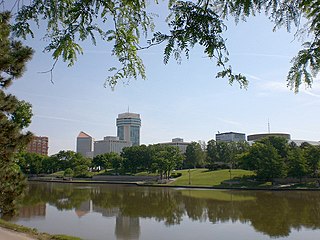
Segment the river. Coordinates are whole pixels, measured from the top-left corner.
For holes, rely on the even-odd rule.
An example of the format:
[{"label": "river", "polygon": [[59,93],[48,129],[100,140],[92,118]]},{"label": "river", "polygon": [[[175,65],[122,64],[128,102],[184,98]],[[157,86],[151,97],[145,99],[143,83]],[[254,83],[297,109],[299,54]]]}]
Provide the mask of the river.
[{"label": "river", "polygon": [[309,240],[319,239],[320,233],[320,192],[286,191],[282,192],[260,191],[237,191],[193,189],[182,189],[151,187],[139,187],[132,185],[49,183],[39,183],[33,182],[28,184],[28,190],[17,216],[8,220],[19,224],[37,229],[41,232],[72,235],[91,240],[151,240],[173,239],[190,240],[198,239],[205,240],[221,239],[228,240],[298,239]]}]

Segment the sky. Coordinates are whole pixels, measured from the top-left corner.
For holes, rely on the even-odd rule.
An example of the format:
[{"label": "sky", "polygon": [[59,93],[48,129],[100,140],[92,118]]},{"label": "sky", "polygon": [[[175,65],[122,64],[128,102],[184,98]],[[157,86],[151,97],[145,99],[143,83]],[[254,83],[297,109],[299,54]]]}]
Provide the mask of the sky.
[{"label": "sky", "polygon": [[[100,41],[95,47],[89,42],[83,42],[84,52],[73,67],[67,67],[66,63],[60,61],[56,64],[53,74],[53,84],[50,80],[50,74],[41,73],[51,68],[53,61],[50,53],[44,53],[43,49],[47,43],[42,40],[44,29],[35,30],[36,38],[28,39],[24,42],[35,49],[34,58],[27,64],[27,70],[23,77],[15,82],[7,91],[14,94],[21,100],[26,100],[32,104],[34,115],[29,129],[37,136],[49,136],[49,156],[63,150],[76,150],[76,138],[81,130],[98,140],[106,136],[116,136],[116,119],[118,114],[129,111],[140,114],[142,122],[140,143],[145,144],[168,142],[177,137],[183,138],[185,142],[215,139],[215,134],[219,132],[239,132],[247,135],[268,132],[268,120],[271,132],[290,133],[292,139],[320,141],[319,111],[320,101],[320,89],[319,76],[315,81],[311,90],[302,86],[298,95],[286,87],[286,77],[290,67],[290,62],[303,44],[294,37],[294,31],[288,34],[284,28],[273,33],[273,25],[265,16],[261,15],[236,24],[231,20],[227,23],[228,29],[225,36],[230,57],[230,62],[235,72],[240,72],[248,77],[249,83],[248,90],[240,89],[237,83],[230,85],[227,79],[216,79],[217,68],[214,61],[206,57],[201,46],[191,50],[189,59],[184,58],[181,64],[177,64],[173,59],[166,65],[163,64],[163,45],[143,51],[140,55],[144,61],[147,73],[147,80],[138,79],[119,83],[114,90],[104,85],[110,67],[115,66],[110,48]],[[162,19],[165,6],[156,6],[154,10],[163,13],[154,21],[160,29],[166,29]]]}]

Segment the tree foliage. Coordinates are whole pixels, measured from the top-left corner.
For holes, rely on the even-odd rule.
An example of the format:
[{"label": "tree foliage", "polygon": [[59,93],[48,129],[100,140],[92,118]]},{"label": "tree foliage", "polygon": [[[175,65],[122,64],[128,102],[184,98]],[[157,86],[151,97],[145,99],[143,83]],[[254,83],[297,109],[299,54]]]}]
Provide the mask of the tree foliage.
[{"label": "tree foliage", "polygon": [[92,161],[92,165],[95,167],[100,167],[104,169],[113,168],[118,174],[119,169],[122,167],[123,161],[122,157],[117,153],[113,152],[109,152],[111,153],[106,153],[95,156]]},{"label": "tree foliage", "polygon": [[301,149],[296,147],[296,148],[291,149],[288,156],[288,176],[291,177],[299,178],[301,182],[302,177],[306,176],[307,172],[307,163],[305,158]]},{"label": "tree foliage", "polygon": [[248,151],[249,149],[249,145],[248,143],[244,141],[236,142],[218,142],[214,140],[209,140],[211,141],[208,141],[206,152],[207,152],[207,165],[209,169],[213,169],[229,165],[230,168],[235,168],[238,163],[238,155],[242,154]]},{"label": "tree foliage", "polygon": [[171,171],[182,165],[183,157],[183,156],[178,148],[172,146],[162,145],[157,144],[152,146],[153,150],[155,150],[151,156],[152,158],[152,165],[155,171],[156,170],[159,174],[161,179],[164,178],[169,179],[170,177]]},{"label": "tree foliage", "polygon": [[125,172],[135,173],[137,172],[146,171],[150,173],[153,172],[158,172],[161,178],[169,178],[171,171],[180,167],[181,167],[183,159],[184,158],[178,148],[171,146],[169,146],[158,144],[146,146],[144,145],[139,146],[135,146],[124,148],[121,154],[123,158],[122,171]]},{"label": "tree foliage", "polygon": [[82,165],[87,166],[88,169],[91,165],[91,159],[89,158],[84,157],[82,154],[74,152],[74,151],[67,150],[67,151],[62,150],[57,153],[49,157],[54,159],[54,161],[58,167],[58,171],[63,171],[67,169],[68,168],[70,168],[74,170],[77,166]]},{"label": "tree foliage", "polygon": [[303,153],[305,158],[307,162],[308,168],[308,173],[313,177],[318,177],[319,173],[320,165],[320,147],[318,146],[307,145],[307,146],[303,148]]},{"label": "tree foliage", "polygon": [[286,166],[284,160],[278,153],[276,149],[269,143],[262,143],[258,142],[254,143],[247,154],[243,156],[243,166],[247,167],[247,168],[256,172],[258,178],[266,180],[271,180],[274,178],[286,177]]},{"label": "tree foliage", "polygon": [[[228,78],[230,83],[237,81],[243,87],[247,86],[247,79],[243,75],[233,73],[232,68],[228,63],[229,55],[223,34],[226,30],[225,21],[234,18],[236,22],[264,12],[274,24],[274,30],[284,27],[290,32],[294,26],[297,30],[295,35],[307,36],[307,41],[303,44],[302,48],[292,60],[292,65],[287,76],[288,86],[297,92],[301,83],[310,87],[320,68],[320,23],[319,18],[320,10],[318,1],[304,0],[210,0],[185,1],[173,0],[168,1],[168,16],[166,20],[168,25],[168,32],[158,31],[153,20],[155,15],[150,10],[148,1],[142,0],[121,1],[117,0],[88,0],[84,1],[66,0],[40,0],[27,2],[18,0],[13,28],[17,36],[23,37],[34,36],[33,22],[46,25],[47,31],[45,38],[49,43],[45,50],[51,52],[55,60],[61,58],[71,66],[77,60],[77,55],[82,54],[81,42],[90,38],[95,45],[97,37],[101,37],[106,43],[112,45],[112,53],[119,62],[118,66],[111,67],[109,70],[113,72],[107,79],[107,83],[114,88],[119,80],[142,77],[146,79],[145,68],[138,51],[160,44],[165,44],[164,51],[164,63],[168,62],[172,55],[180,63],[182,53],[188,58],[190,49],[197,45],[201,46],[208,57],[214,59],[220,70],[216,77]],[[147,39],[147,46],[140,46]],[[154,4],[162,4],[155,0]],[[150,38],[148,34],[154,34]],[[306,22],[302,26],[301,22]]]},{"label": "tree foliage", "polygon": [[185,155],[184,167],[189,168],[194,168],[199,167],[204,165],[205,156],[200,144],[196,142],[192,142],[187,146],[186,150]]},{"label": "tree foliage", "polygon": [[9,22],[10,18],[10,14],[3,11],[0,15],[0,99],[0,212],[4,214],[13,212],[18,199],[22,194],[25,184],[24,177],[18,165],[16,164],[15,153],[25,147],[30,140],[32,135],[31,132],[22,132],[23,129],[29,126],[32,114],[31,109],[31,105],[23,101],[19,101],[14,95],[5,93],[5,89],[10,85],[15,78],[21,77],[25,69],[26,62],[31,58],[33,51],[28,47],[23,46],[21,42],[13,40],[10,36],[10,27]]}]

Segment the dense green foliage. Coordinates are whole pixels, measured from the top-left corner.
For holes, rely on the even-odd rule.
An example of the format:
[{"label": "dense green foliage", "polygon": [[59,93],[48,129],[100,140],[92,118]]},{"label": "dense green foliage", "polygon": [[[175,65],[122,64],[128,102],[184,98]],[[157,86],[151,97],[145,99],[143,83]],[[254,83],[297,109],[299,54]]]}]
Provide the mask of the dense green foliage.
[{"label": "dense green foliage", "polygon": [[245,169],[254,170],[256,173],[258,178],[267,180],[271,180],[274,178],[291,177],[300,179],[304,177],[319,177],[320,157],[320,146],[315,146],[305,143],[299,147],[292,143],[288,144],[286,139],[278,137],[270,137],[261,140],[255,143],[250,147],[249,151],[243,154],[239,160],[239,166]]},{"label": "dense green foliage", "polygon": [[182,166],[183,156],[177,147],[163,145],[158,144],[147,146],[143,145],[124,148],[121,155],[123,158],[123,171],[128,172],[135,173],[139,171],[156,172],[160,175],[160,178],[169,178],[171,171]]},{"label": "dense green foliage", "polygon": [[114,169],[115,173],[117,174],[119,173],[119,169],[122,167],[123,163],[123,159],[119,154],[112,152],[109,153],[101,154],[94,157],[92,163],[93,167],[98,168],[106,169],[110,168]]},{"label": "dense green foliage", "polygon": [[256,172],[258,178],[267,180],[271,180],[274,178],[280,178],[285,176],[285,168],[284,159],[280,157],[275,148],[270,144],[265,144],[258,142],[253,145],[250,149],[247,155],[243,156],[244,166],[248,166],[248,169],[253,170]]},{"label": "dense green foliage", "polygon": [[148,146],[144,145],[128,147],[124,148],[120,155],[114,152],[97,155],[92,160],[72,151],[62,151],[49,157],[31,153],[20,153],[16,155],[17,162],[22,170],[25,174],[46,174],[64,170],[63,176],[68,177],[87,177],[93,175],[88,171],[106,170],[106,174],[134,174],[142,172],[153,173],[159,174],[160,178],[169,179],[173,170],[182,169],[193,169],[205,166],[208,170],[227,169],[229,178],[235,174],[240,169],[254,171],[256,178],[265,181],[272,181],[276,178],[294,178],[302,180],[305,177],[319,177],[320,163],[320,146],[315,146],[305,143],[299,147],[293,143],[289,143],[286,139],[279,137],[267,137],[256,142],[251,146],[246,142],[217,142],[211,139],[207,144],[204,150],[199,143],[193,142],[188,146],[185,154],[182,154],[178,148],[170,146],[157,144]]},{"label": "dense green foliage", "polygon": [[237,166],[237,160],[241,154],[249,150],[249,145],[246,141],[234,142],[218,142],[214,140],[210,140],[207,144],[206,150],[207,154],[207,167],[212,170],[226,166],[228,166],[231,168],[236,168]]},{"label": "dense green foliage", "polygon": [[139,172],[158,173],[161,178],[169,178],[172,170],[176,169],[181,167],[184,156],[177,148],[170,146],[155,144],[157,145],[150,145],[148,146],[144,145],[128,147],[124,148],[121,155],[112,152],[99,155],[93,158],[93,162],[92,163],[94,168],[100,167],[104,169],[113,169],[112,174],[135,174]]},{"label": "dense green foliage", "polygon": [[70,151],[62,151],[49,157],[34,153],[21,152],[16,155],[17,162],[21,169],[25,174],[30,175],[46,174],[53,173],[59,171],[66,171],[65,175],[79,177],[85,177],[89,175],[89,169],[91,166],[91,159],[83,157],[81,154]]},{"label": "dense green foliage", "polygon": [[[241,87],[247,87],[247,80],[243,75],[233,73],[232,68],[228,63],[229,54],[223,34],[226,30],[225,20],[233,18],[237,22],[264,12],[274,24],[274,30],[284,27],[290,32],[294,26],[297,30],[295,34],[307,38],[302,48],[292,60],[292,65],[287,76],[288,86],[297,91],[302,83],[310,87],[314,78],[320,70],[320,24],[319,17],[320,13],[319,2],[315,0],[209,0],[186,1],[172,0],[168,1],[168,15],[166,19],[168,26],[168,31],[159,31],[156,27],[153,20],[156,15],[150,11],[149,2],[145,0],[122,1],[118,0],[88,0],[84,1],[66,0],[57,1],[53,0],[21,1],[14,1],[17,7],[12,7],[8,1],[3,1],[3,5],[9,5],[10,9],[16,10],[14,30],[17,35],[25,38],[28,35],[34,36],[33,22],[46,25],[47,32],[44,37],[49,42],[45,50],[52,52],[53,57],[56,61],[61,57],[63,61],[67,61],[69,65],[73,65],[77,58],[77,54],[82,54],[81,42],[90,38],[95,45],[97,37],[101,37],[104,42],[112,47],[112,53],[119,62],[118,66],[109,68],[115,73],[107,78],[107,83],[114,88],[119,80],[142,77],[146,78],[144,65],[139,55],[140,51],[159,44],[165,44],[164,51],[164,63],[168,62],[171,55],[180,63],[182,54],[188,58],[190,49],[197,45],[201,46],[208,57],[214,59],[220,70],[216,77],[227,77],[230,83],[237,81]],[[164,4],[163,2],[155,0],[153,4]]]},{"label": "dense green foliage", "polygon": [[200,144],[196,142],[191,142],[187,147],[186,149],[184,165],[185,168],[191,168],[202,167],[204,164],[205,159],[205,155],[203,149],[202,149]]},{"label": "dense green foliage", "polygon": [[32,135],[31,132],[21,132],[24,128],[28,127],[31,121],[32,113],[30,104],[19,100],[14,96],[5,92],[14,79],[21,77],[25,69],[26,62],[30,59],[33,53],[31,48],[23,46],[21,42],[17,41],[10,37],[10,14],[6,12],[0,14],[0,101],[0,212],[5,214],[14,211],[18,198],[22,195],[25,184],[24,177],[19,168],[14,157],[14,153],[25,147],[30,140]]}]

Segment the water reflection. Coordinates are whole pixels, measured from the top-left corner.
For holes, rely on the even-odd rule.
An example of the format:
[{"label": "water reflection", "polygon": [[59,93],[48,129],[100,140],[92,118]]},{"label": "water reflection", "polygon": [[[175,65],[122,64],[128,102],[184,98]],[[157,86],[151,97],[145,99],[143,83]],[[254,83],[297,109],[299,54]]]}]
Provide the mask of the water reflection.
[{"label": "water reflection", "polygon": [[220,223],[237,222],[252,226],[255,230],[271,237],[282,237],[289,236],[292,229],[299,230],[303,228],[314,229],[320,229],[320,193],[316,192],[263,192],[229,191],[197,190],[161,188],[136,187],[121,185],[89,185],[45,183],[30,183],[28,192],[23,201],[23,206],[20,210],[20,214],[13,221],[23,218],[37,218],[46,216],[46,203],[61,211],[72,210],[80,219],[90,213],[98,213],[107,218],[116,217],[114,232],[116,239],[139,239],[141,231],[140,226],[141,219],[153,219],[159,222],[164,222],[166,226],[179,225],[187,217],[193,221],[202,222]]}]

